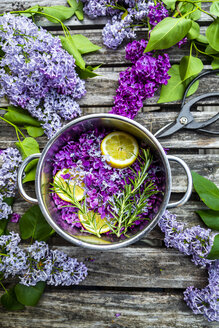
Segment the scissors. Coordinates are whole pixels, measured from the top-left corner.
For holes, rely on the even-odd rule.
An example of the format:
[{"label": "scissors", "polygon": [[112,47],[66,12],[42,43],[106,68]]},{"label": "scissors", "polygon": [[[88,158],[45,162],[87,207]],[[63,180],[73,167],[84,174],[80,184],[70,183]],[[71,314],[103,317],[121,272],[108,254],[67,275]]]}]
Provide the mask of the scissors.
[{"label": "scissors", "polygon": [[196,97],[192,99],[185,104],[186,97],[191,86],[198,80],[203,77],[207,75],[219,73],[219,68],[214,70],[209,70],[202,73],[192,80],[187,87],[184,94],[182,101],[180,113],[174,122],[168,124],[159,130],[155,133],[155,137],[159,138],[166,137],[182,129],[194,130],[215,135],[219,135],[219,131],[213,131],[202,129],[206,127],[217,121],[219,118],[219,113],[207,120],[203,122],[196,122],[193,116],[190,111],[192,106],[199,101],[206,98],[215,97],[219,97],[219,92],[207,93]]}]

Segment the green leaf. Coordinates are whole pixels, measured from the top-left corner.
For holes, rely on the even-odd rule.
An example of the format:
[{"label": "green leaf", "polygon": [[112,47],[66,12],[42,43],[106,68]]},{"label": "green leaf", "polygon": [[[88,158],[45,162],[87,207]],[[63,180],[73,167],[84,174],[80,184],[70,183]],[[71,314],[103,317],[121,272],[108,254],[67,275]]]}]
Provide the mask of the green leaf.
[{"label": "green leaf", "polygon": [[27,173],[32,169],[37,166],[37,164],[39,160],[38,157],[37,159],[33,159],[30,163],[29,162],[25,169],[26,174]]},{"label": "green leaf", "polygon": [[216,69],[218,69],[219,67],[219,58],[214,58],[214,59],[211,64],[213,70]]},{"label": "green leaf", "polygon": [[27,13],[23,13],[21,14],[22,16],[31,17],[35,15],[37,13],[28,13],[30,11],[36,11],[36,12],[40,11],[40,6],[38,5],[34,5],[36,6],[31,7],[24,11],[27,12]]},{"label": "green leaf", "polygon": [[193,21],[192,20],[192,25],[187,35],[187,38],[190,39],[195,39],[199,36],[200,32],[200,28],[199,24]]},{"label": "green leaf", "polygon": [[157,24],[151,32],[149,41],[147,46],[145,50],[145,52],[147,52],[158,49],[166,49],[171,47],[184,38],[190,29],[192,24],[192,21],[188,19],[182,18],[177,18],[167,17]]},{"label": "green leaf", "polygon": [[4,218],[0,220],[0,236],[1,236],[6,233],[7,225],[9,221],[9,220]]},{"label": "green leaf", "polygon": [[38,142],[34,139],[31,137],[27,137],[21,142],[17,142],[15,143],[17,148],[18,148],[21,153],[22,157],[22,159],[24,159],[30,155],[32,154],[39,153],[40,153],[39,146]]},{"label": "green leaf", "polygon": [[10,289],[3,295],[2,295],[1,299],[1,303],[7,310],[11,311],[15,311],[24,309],[24,305],[20,303],[17,299],[14,289],[14,287]]},{"label": "green leaf", "polygon": [[78,3],[77,0],[67,0],[67,4],[68,3],[70,7],[74,9],[75,12],[78,7]]},{"label": "green leaf", "polygon": [[208,45],[205,50],[206,53],[209,54],[218,54],[218,51],[214,49],[209,45]]},{"label": "green leaf", "polygon": [[46,284],[45,282],[40,281],[34,286],[28,286],[30,287],[21,284],[17,284],[15,287],[15,293],[18,301],[24,305],[31,306],[36,306],[40,298],[44,291]]},{"label": "green leaf", "polygon": [[25,124],[29,126],[29,125],[31,126],[40,127],[40,122],[32,117],[30,115],[27,111],[23,110],[23,109],[12,106],[8,106],[8,111],[4,116],[6,119],[15,124],[18,125],[24,126]]},{"label": "green leaf", "polygon": [[216,50],[219,51],[219,41],[218,43],[219,37],[219,18],[218,18],[207,28],[206,32],[206,36],[208,40],[211,47]]},{"label": "green leaf", "polygon": [[208,227],[212,229],[217,230],[219,231],[219,211],[207,210],[200,210],[195,212],[200,216],[203,221]]},{"label": "green leaf", "polygon": [[39,241],[46,241],[54,232],[54,231],[47,222],[42,214],[40,209],[38,205],[34,205],[26,211],[26,213],[21,217],[19,221],[19,226],[22,240],[23,239],[27,239],[31,237]]},{"label": "green leaf", "polygon": [[15,198],[13,197],[7,197],[2,200],[10,206],[12,206],[14,204]]},{"label": "green leaf", "polygon": [[24,179],[23,178],[23,183],[29,182],[31,181],[35,181],[36,172],[37,166],[34,167],[26,173]]},{"label": "green leaf", "polygon": [[88,67],[83,70],[79,69],[81,68],[76,68],[76,71],[80,78],[83,79],[92,78],[96,76],[100,76],[99,75],[89,68]]},{"label": "green leaf", "polygon": [[199,58],[191,56],[185,56],[181,59],[179,68],[180,72],[180,75],[182,80],[186,80],[191,77],[195,75],[197,75],[202,71],[203,67],[204,67],[202,62]]},{"label": "green leaf", "polygon": [[36,138],[41,136],[45,133],[44,132],[43,128],[39,127],[24,125],[26,126],[24,126],[27,131],[28,135],[34,138]]},{"label": "green leaf", "polygon": [[219,190],[217,186],[211,181],[203,177],[197,173],[193,171],[192,172],[193,182],[195,190],[198,194],[202,201],[211,209],[216,210],[214,211],[219,211]]},{"label": "green leaf", "polygon": [[214,239],[214,242],[210,252],[207,258],[211,260],[219,259],[219,234],[217,234]]},{"label": "green leaf", "polygon": [[[44,13],[48,15],[52,16],[58,19],[63,22],[64,21],[68,19],[73,16],[75,12],[74,8],[70,7],[67,7],[60,5],[61,6],[57,5],[59,6],[43,7],[42,8]],[[54,23],[59,23],[57,20],[51,17],[46,16],[46,18],[50,21]]]},{"label": "green leaf", "polygon": [[163,3],[166,5],[167,9],[171,9],[174,10],[175,9],[175,5],[177,0],[163,0]]},{"label": "green leaf", "polygon": [[[182,2],[180,4],[179,2],[178,8],[182,15],[186,14],[192,11],[196,8],[194,4],[190,3]],[[201,12],[200,10],[196,10],[196,11],[188,15],[187,18],[194,20],[192,21],[198,20],[201,16]],[[199,2],[200,3],[196,3],[201,9],[201,3]]]},{"label": "green leaf", "polygon": [[83,20],[84,17],[83,12],[83,2],[82,4],[81,0],[78,0],[78,7],[76,11],[75,10],[76,17],[77,15],[78,20],[81,20],[79,21]]},{"label": "green leaf", "polygon": [[[193,77],[187,80],[182,80],[180,74],[179,65],[173,65],[168,72],[168,73],[171,77],[169,80],[167,85],[163,85],[161,89],[160,96],[158,103],[168,102],[177,100],[182,99],[186,86],[188,85],[193,78]],[[191,88],[187,96],[191,95],[192,94],[197,90],[198,86],[198,80]]]},{"label": "green leaf", "polygon": [[81,54],[84,54],[96,51],[100,49],[101,49],[101,47],[94,44],[86,37],[80,34],[76,34],[72,36],[72,38],[76,47]]},{"label": "green leaf", "polygon": [[219,2],[213,2],[210,8],[210,13],[216,16],[219,16]]},{"label": "green leaf", "polygon": [[80,52],[78,50],[74,42],[72,37],[70,35],[66,37],[62,36],[60,36],[61,41],[63,48],[71,54],[75,59],[75,61],[76,65],[82,69],[85,69],[85,62],[82,57]]},{"label": "green leaf", "polygon": [[201,43],[208,44],[208,41],[206,36],[205,35],[201,35],[201,33],[196,39],[197,41]]}]

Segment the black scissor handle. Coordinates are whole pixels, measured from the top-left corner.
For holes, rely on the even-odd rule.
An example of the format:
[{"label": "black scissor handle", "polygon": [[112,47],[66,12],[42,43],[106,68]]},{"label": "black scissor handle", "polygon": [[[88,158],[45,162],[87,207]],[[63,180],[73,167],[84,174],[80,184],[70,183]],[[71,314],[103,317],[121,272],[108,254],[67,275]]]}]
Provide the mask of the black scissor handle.
[{"label": "black scissor handle", "polygon": [[[219,119],[219,113],[218,113],[211,118],[203,122],[197,122],[193,120],[184,127],[187,129],[201,129],[215,122]],[[192,99],[187,103],[184,106],[183,111],[185,110],[186,113],[190,112],[190,108],[197,102],[206,98],[215,97],[219,97],[219,92],[211,92],[213,93],[209,93],[202,95],[198,96]],[[206,129],[204,132],[208,132]],[[209,133],[212,133],[210,130]]]},{"label": "black scissor handle", "polygon": [[198,80],[208,75],[215,74],[219,73],[219,69],[214,69],[216,70],[208,70],[200,74],[191,81],[187,87],[184,93],[182,101],[181,108],[183,108],[185,104],[186,97],[188,93],[189,90],[194,83]]}]

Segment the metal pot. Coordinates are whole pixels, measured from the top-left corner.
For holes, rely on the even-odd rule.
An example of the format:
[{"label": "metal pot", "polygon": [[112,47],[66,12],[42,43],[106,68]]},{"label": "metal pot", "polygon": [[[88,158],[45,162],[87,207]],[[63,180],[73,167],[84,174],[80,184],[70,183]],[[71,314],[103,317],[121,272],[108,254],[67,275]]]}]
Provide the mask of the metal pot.
[{"label": "metal pot", "polygon": [[[49,141],[41,154],[33,154],[26,158],[21,165],[18,171],[18,188],[22,197],[30,203],[39,204],[41,210],[47,221],[57,233],[70,242],[87,248],[99,250],[110,250],[129,245],[137,241],[154,228],[162,215],[167,208],[171,208],[183,205],[187,201],[191,194],[192,190],[192,178],[190,170],[184,161],[179,158],[174,156],[166,155],[159,141],[145,128],[140,124],[132,120],[119,115],[107,114],[91,114],[74,120],[67,124],[54,135]],[[129,238],[123,239],[113,238],[110,236],[105,236],[100,239],[96,237],[89,237],[75,229],[70,229],[66,223],[66,227],[61,226],[60,221],[59,213],[52,199],[50,191],[51,185],[53,178],[51,161],[56,153],[64,144],[67,138],[72,139],[83,132],[90,130],[97,127],[104,127],[116,130],[124,131],[136,137],[137,139],[150,147],[154,156],[159,160],[160,166],[165,176],[165,184],[163,198],[158,211],[154,215],[152,220],[141,230],[135,231]],[[174,203],[169,203],[171,191],[171,171],[169,161],[174,161],[180,164],[185,170],[187,177],[187,190],[182,199]],[[39,157],[36,173],[35,186],[37,200],[27,195],[22,184],[22,178],[24,170],[28,163]]]}]

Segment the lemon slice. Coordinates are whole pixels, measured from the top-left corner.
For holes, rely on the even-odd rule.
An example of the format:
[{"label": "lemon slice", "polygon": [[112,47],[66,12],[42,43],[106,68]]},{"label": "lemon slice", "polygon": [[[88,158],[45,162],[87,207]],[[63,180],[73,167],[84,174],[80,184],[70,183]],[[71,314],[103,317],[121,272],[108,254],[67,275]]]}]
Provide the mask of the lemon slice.
[{"label": "lemon slice", "polygon": [[111,244],[111,242],[103,239],[92,235],[87,236],[83,235],[78,236],[74,235],[74,237],[82,241],[94,244]]},{"label": "lemon slice", "polygon": [[[67,202],[72,202],[72,197],[71,199],[68,195],[69,191],[72,195],[73,198],[73,194],[75,191],[75,199],[80,202],[83,198],[84,194],[84,190],[83,188],[84,184],[81,180],[77,174],[74,178],[69,169],[63,169],[59,171],[58,171],[54,178],[54,190],[57,195],[63,200]],[[70,177],[68,179],[64,179],[62,176],[70,173]],[[56,185],[59,185],[64,189],[66,190],[66,193],[62,190]],[[81,185],[82,187],[80,187],[77,183]]]},{"label": "lemon slice", "polygon": [[107,161],[112,167],[119,168],[124,168],[133,164],[137,157],[139,152],[139,147],[137,142],[135,138],[127,133],[119,131],[115,131],[107,135],[103,140],[101,144],[101,150],[102,154],[107,156],[108,157]]},{"label": "lemon slice", "polygon": [[[102,220],[101,215],[97,214],[99,213],[94,213],[93,211],[89,211],[86,215],[79,212],[78,215],[81,223],[86,230],[96,235],[99,235],[107,232],[111,229],[110,228],[107,224],[107,220],[108,219],[104,218]],[[88,224],[88,221],[91,221],[91,224]]]}]

